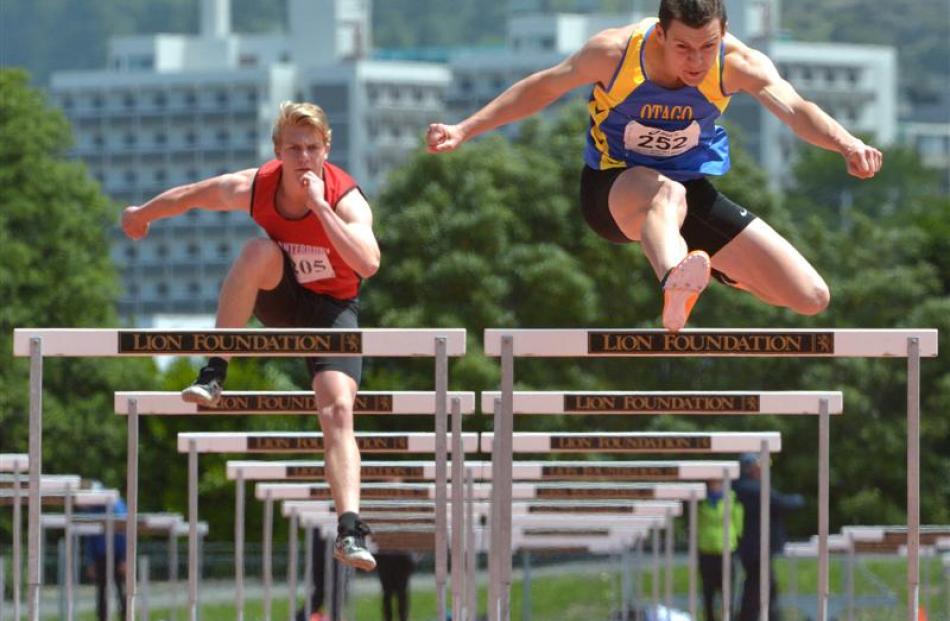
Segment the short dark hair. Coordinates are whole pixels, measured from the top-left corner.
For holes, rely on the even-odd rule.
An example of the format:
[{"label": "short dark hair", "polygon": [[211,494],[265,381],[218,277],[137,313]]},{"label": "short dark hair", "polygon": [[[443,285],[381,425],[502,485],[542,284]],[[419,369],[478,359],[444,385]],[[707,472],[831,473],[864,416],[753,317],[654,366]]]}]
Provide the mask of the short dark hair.
[{"label": "short dark hair", "polygon": [[676,20],[691,28],[700,28],[705,26],[714,19],[718,19],[724,30],[727,20],[725,4],[724,0],[661,0],[658,15],[660,24],[664,30],[668,29],[672,21]]}]

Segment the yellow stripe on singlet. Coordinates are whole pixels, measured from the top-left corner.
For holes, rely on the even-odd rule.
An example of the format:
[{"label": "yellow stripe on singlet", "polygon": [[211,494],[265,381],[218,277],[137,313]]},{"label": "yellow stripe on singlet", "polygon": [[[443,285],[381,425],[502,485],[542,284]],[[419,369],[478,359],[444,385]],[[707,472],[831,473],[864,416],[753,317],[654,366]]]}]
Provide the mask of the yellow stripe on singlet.
[{"label": "yellow stripe on singlet", "polygon": [[717,107],[721,114],[724,112],[730,101],[730,97],[724,94],[721,80],[723,68],[721,64],[723,55],[719,54],[716,58],[714,65],[697,88],[709,102]]},{"label": "yellow stripe on singlet", "polygon": [[607,140],[600,126],[614,108],[621,103],[638,87],[644,82],[644,76],[640,61],[641,48],[646,31],[657,22],[658,18],[647,18],[638,23],[629,40],[620,66],[607,91],[599,84],[595,84],[592,90],[592,98],[588,105],[588,110],[592,120],[591,135],[598,150],[601,154],[600,169],[627,167],[625,163],[610,156]]}]

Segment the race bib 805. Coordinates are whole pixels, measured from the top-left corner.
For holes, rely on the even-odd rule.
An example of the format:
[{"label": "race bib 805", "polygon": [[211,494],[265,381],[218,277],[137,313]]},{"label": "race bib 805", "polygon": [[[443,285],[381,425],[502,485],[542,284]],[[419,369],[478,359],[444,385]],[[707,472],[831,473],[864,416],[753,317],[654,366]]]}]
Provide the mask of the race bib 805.
[{"label": "race bib 805", "polygon": [[335,277],[335,272],[330,261],[327,248],[302,244],[280,243],[281,247],[288,255],[292,263],[296,280],[301,284],[327,279]]}]

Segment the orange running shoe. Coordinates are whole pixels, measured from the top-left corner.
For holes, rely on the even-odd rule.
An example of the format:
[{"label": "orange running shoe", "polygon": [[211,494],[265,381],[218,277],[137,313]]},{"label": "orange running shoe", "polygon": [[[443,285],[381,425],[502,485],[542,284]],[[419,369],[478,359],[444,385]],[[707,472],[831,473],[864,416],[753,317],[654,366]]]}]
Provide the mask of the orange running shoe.
[{"label": "orange running shoe", "polygon": [[664,293],[664,305],[662,317],[663,327],[671,331],[678,331],[683,328],[687,321],[691,311],[701,293],[707,286],[710,280],[711,268],[710,257],[705,251],[697,250],[691,252],[677,265],[668,273],[663,287]]}]

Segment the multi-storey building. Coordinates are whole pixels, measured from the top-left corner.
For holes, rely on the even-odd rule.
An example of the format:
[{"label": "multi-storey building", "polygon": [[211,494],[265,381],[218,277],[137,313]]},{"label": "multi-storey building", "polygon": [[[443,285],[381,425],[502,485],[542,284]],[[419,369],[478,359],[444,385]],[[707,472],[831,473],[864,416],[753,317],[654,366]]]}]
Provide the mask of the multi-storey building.
[{"label": "multi-storey building", "polygon": [[[255,167],[273,156],[271,125],[280,101],[303,98],[324,106],[333,130],[332,160],[350,171],[370,196],[381,186],[388,171],[418,145],[428,123],[442,116],[444,95],[450,76],[446,67],[431,63],[370,60],[371,30],[370,0],[288,0],[288,29],[283,33],[247,35],[230,31],[230,0],[201,0],[201,29],[198,35],[164,34],[112,38],[106,68],[100,71],[60,72],[52,76],[50,93],[73,123],[76,139],[75,156],[83,160],[109,196],[121,204],[139,204],[166,188],[234,170]],[[116,229],[111,253],[122,274],[123,294],[119,303],[120,315],[141,323],[158,313],[214,313],[219,284],[244,241],[259,231],[246,214],[194,210],[177,219],[154,223],[146,240],[131,243]]]}]

